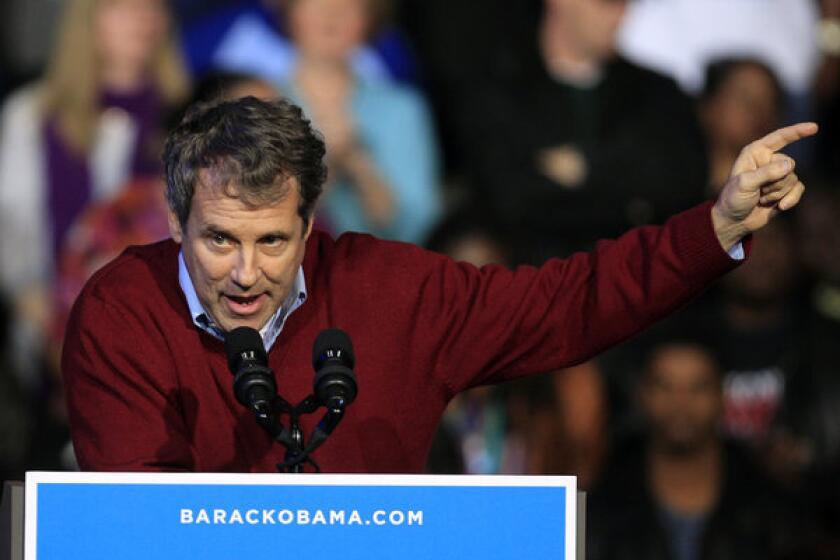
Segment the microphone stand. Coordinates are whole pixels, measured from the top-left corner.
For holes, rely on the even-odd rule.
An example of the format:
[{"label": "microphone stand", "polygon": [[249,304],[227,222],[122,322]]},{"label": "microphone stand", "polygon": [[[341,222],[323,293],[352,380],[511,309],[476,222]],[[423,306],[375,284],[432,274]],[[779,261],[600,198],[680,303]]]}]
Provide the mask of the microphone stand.
[{"label": "microphone stand", "polygon": [[[313,365],[316,374],[313,384],[313,392],[294,407],[278,394],[272,370],[268,366],[268,357],[259,333],[250,327],[243,326],[234,329],[225,336],[225,346],[228,357],[228,367],[234,374],[234,393],[238,401],[253,412],[257,423],[268,432],[272,439],[287,448],[284,461],[276,465],[279,472],[301,473],[307,463],[312,465],[317,473],[321,468],[309,455],[323,444],[344,416],[346,406],[353,402],[357,394],[357,386],[352,369],[355,361],[349,336],[338,328],[327,329],[321,332],[316,339],[313,352]],[[311,434],[308,446],[300,425],[300,416],[316,411],[321,405],[328,409]],[[284,427],[279,418],[284,414],[289,416],[289,428]]]},{"label": "microphone stand", "polygon": [[[307,445],[300,424],[300,416],[315,412],[320,406],[314,394],[311,394],[294,407],[281,396],[277,395],[270,411],[254,412],[259,425],[271,435],[272,439],[287,448],[283,462],[276,465],[278,472],[285,473],[303,473],[305,464],[311,464],[317,473],[321,472],[320,465],[309,455],[323,444],[344,416],[345,402],[339,398],[337,403],[331,403],[321,420],[311,434]],[[289,415],[289,427],[285,427],[278,419],[278,415]]]},{"label": "microphone stand", "polygon": [[278,472],[302,473],[304,463],[311,463],[317,472],[320,472],[320,466],[304,452],[305,442],[304,435],[299,422],[302,414],[307,414],[315,411],[319,406],[313,394],[309,395],[296,406],[292,407],[284,398],[278,396],[275,405],[278,411],[289,414],[290,424],[289,428],[291,445],[286,445],[286,453],[284,462],[277,465]]}]

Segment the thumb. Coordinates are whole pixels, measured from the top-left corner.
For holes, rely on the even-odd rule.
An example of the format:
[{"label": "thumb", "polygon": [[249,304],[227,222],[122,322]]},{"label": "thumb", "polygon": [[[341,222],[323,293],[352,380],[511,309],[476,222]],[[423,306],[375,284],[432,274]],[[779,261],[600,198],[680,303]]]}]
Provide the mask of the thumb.
[{"label": "thumb", "polygon": [[792,171],[794,167],[793,162],[790,158],[776,158],[766,165],[761,166],[754,170],[745,172],[739,175],[736,183],[738,190],[748,193],[757,192],[761,186],[781,180]]}]

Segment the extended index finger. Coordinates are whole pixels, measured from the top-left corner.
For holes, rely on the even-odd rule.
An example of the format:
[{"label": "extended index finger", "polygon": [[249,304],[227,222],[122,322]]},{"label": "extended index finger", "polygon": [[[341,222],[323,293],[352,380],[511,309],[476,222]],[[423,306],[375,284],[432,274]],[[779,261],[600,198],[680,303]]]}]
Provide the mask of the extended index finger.
[{"label": "extended index finger", "polygon": [[790,144],[804,138],[814,135],[818,130],[818,125],[813,122],[800,123],[779,129],[756,141],[755,144],[768,149],[774,152],[778,151]]}]

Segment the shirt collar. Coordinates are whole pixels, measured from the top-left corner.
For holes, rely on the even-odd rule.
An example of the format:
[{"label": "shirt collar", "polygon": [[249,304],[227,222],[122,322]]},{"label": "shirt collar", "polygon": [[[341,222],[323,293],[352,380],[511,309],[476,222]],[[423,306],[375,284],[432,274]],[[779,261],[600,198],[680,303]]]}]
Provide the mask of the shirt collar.
[{"label": "shirt collar", "polygon": [[[288,298],[259,331],[267,352],[271,347],[281,332],[286,321],[291,314],[305,302],[307,294],[303,270],[300,266]],[[179,266],[179,285],[187,301],[191,317],[195,326],[219,339],[224,340],[224,331],[216,325],[210,316],[204,309],[200,302],[193,283],[186,266],[182,252],[179,252],[178,260]]]}]

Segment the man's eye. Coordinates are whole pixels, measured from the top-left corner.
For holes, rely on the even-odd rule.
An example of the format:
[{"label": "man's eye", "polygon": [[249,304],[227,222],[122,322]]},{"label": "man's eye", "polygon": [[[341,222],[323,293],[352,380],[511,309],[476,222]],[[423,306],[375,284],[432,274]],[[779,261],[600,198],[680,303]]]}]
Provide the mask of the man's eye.
[{"label": "man's eye", "polygon": [[228,243],[228,239],[222,234],[216,233],[211,235],[211,241],[214,245],[219,246],[226,246]]},{"label": "man's eye", "polygon": [[272,246],[277,246],[281,244],[285,240],[279,236],[267,236],[262,240],[265,245]]}]

